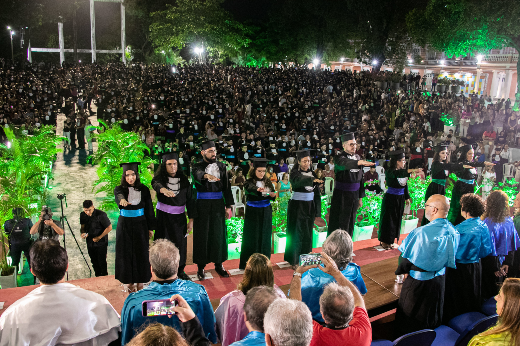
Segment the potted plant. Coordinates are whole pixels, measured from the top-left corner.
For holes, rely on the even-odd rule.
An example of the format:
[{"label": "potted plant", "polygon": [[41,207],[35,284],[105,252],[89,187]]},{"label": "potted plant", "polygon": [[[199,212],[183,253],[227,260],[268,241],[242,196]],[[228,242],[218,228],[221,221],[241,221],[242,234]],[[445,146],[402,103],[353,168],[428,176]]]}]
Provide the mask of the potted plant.
[{"label": "potted plant", "polygon": [[390,82],[392,83],[392,87],[394,90],[398,90],[400,88],[400,84],[402,79],[402,75],[397,73],[392,73],[389,77]]},{"label": "potted plant", "polygon": [[451,79],[451,92],[456,94],[460,92],[461,87],[465,85],[465,82],[462,80],[453,79],[452,81]]},{"label": "potted plant", "polygon": [[1,250],[0,265],[0,288],[13,288],[17,287],[17,277],[16,268],[10,265],[7,254],[8,250],[8,241],[6,235],[0,231],[1,242],[1,246],[0,252]]},{"label": "potted plant", "polygon": [[228,253],[228,259],[235,259],[240,258],[240,254],[241,250],[244,220],[245,219],[237,217],[233,217],[226,220],[227,233]]},{"label": "potted plant", "polygon": [[321,217],[325,222],[325,226],[320,227],[315,224],[313,230],[313,248],[317,248],[322,247],[323,243],[327,237],[328,230],[326,218],[327,213],[330,206],[327,202],[327,195],[321,197]]},{"label": "potted plant", "polygon": [[411,200],[410,210],[411,214],[407,215],[403,215],[400,233],[402,234],[406,234],[418,227],[418,219],[417,215],[419,209],[424,209],[425,203],[424,198],[425,200],[426,191],[428,186],[431,181],[431,177],[424,181],[421,177],[417,176],[408,180],[408,188]]},{"label": "potted plant", "polygon": [[281,253],[285,252],[286,240],[287,218],[287,208],[290,197],[289,193],[285,193],[284,197],[279,198],[274,202],[272,203],[273,213],[273,249],[274,253]]},{"label": "potted plant", "polygon": [[[376,86],[381,89],[382,88],[387,87],[382,85],[384,81],[383,76],[379,75],[380,74],[375,74],[374,76],[373,74],[373,79]],[[386,85],[386,82],[385,83]]]},{"label": "potted plant", "polygon": [[451,82],[449,78],[445,77],[441,78],[439,78],[437,84],[437,91],[440,93],[444,93],[449,85],[451,85]]},{"label": "potted plant", "polygon": [[358,209],[357,218],[355,223],[354,228],[352,239],[354,241],[366,240],[371,239],[374,227],[379,221],[380,217],[383,194],[376,194],[375,192],[367,191],[366,196],[362,198],[363,206]]},{"label": "potted plant", "polygon": [[442,113],[440,119],[444,124],[444,131],[445,133],[449,133],[449,130],[453,130],[454,134],[456,127],[455,120],[452,115],[451,115],[448,113]]}]

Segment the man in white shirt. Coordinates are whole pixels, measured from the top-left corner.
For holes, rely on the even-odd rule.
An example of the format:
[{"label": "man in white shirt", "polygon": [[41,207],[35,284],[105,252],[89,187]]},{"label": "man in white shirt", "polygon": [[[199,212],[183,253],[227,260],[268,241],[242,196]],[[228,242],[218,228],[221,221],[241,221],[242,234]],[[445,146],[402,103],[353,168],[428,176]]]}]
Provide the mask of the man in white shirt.
[{"label": "man in white shirt", "polygon": [[36,242],[30,250],[31,264],[31,271],[40,281],[40,286],[7,308],[0,318],[0,346],[17,345],[57,345],[96,346],[107,345],[118,339],[118,334],[120,330],[120,317],[105,297],[95,293],[65,282],[64,277],[68,267],[68,259],[66,251],[57,241],[50,239]]}]

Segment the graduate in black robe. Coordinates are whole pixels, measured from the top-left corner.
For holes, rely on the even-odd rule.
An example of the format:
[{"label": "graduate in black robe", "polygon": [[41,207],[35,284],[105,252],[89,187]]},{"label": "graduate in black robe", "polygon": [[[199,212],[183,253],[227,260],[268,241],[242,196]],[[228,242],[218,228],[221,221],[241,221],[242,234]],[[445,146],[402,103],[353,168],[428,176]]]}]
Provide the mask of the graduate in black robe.
[{"label": "graduate in black robe", "polygon": [[[156,191],[158,202],[156,207],[157,225],[155,235],[155,239],[167,239],[174,243],[179,250],[180,254],[180,258],[178,270],[178,278],[185,280],[190,280],[188,275],[183,271],[186,265],[187,243],[187,233],[193,229],[193,223],[195,199],[192,186],[183,172],[179,164],[179,158],[177,153],[172,152],[162,156],[162,163],[156,173],[152,181],[152,187]],[[189,221],[187,224],[186,215],[186,209]]]},{"label": "graduate in black robe", "polygon": [[[465,168],[473,168],[470,166],[465,166],[462,164],[452,163],[446,162],[448,154],[447,149],[447,145],[439,145],[434,148],[435,152],[433,157],[433,161],[431,167],[431,171],[432,181],[429,185],[426,191],[425,198],[425,202],[430,197],[435,194],[445,195],[445,190],[446,180],[449,174],[453,172],[457,172]],[[425,225],[429,222],[424,214],[421,225]]]},{"label": "graduate in black robe", "polygon": [[405,203],[411,203],[409,195],[407,181],[411,173],[421,172],[423,168],[413,169],[405,169],[406,163],[405,155],[403,151],[389,151],[390,159],[389,167],[386,173],[386,183],[388,188],[383,197],[378,233],[378,238],[383,248],[387,250],[397,246],[400,235],[401,224],[405,206]]},{"label": "graduate in black robe", "polygon": [[445,197],[441,195],[434,195],[428,200],[425,212],[430,221],[427,225],[416,228],[405,238],[399,248],[401,254],[395,275],[409,274],[403,283],[398,303],[395,321],[399,336],[422,329],[433,329],[442,324],[445,287],[445,276],[446,268],[455,268],[455,256],[459,243],[460,235],[445,217],[449,207]]},{"label": "graduate in black robe", "polygon": [[348,232],[352,238],[358,208],[362,206],[362,199],[365,195],[364,178],[363,180],[364,173],[361,166],[374,166],[375,164],[361,159],[356,153],[357,144],[354,133],[349,133],[341,136],[344,150],[334,158],[335,185],[331,203],[329,220],[328,235],[338,229],[342,229]]},{"label": "graduate in black robe", "polygon": [[205,280],[205,265],[211,262],[215,263],[215,270],[221,277],[230,277],[222,264],[228,258],[226,219],[231,217],[231,209],[234,203],[231,187],[227,174],[225,164],[216,160],[216,147],[214,141],[206,141],[201,145],[203,161],[194,164],[192,172],[193,182],[197,191],[197,197],[195,211],[196,215],[193,225],[193,262],[198,265],[198,280]]},{"label": "graduate in black robe", "polygon": [[450,203],[450,209],[448,215],[448,219],[453,225],[457,225],[463,221],[464,219],[461,214],[460,199],[465,193],[474,193],[475,182],[478,177],[478,173],[475,167],[484,167],[488,165],[494,165],[493,163],[487,162],[479,162],[473,161],[474,155],[474,150],[471,144],[467,144],[460,148],[461,152],[459,163],[473,168],[465,168],[455,173],[458,179],[454,186]]},{"label": "graduate in black robe", "polygon": [[135,162],[131,163],[120,164],[123,168],[123,174],[121,180],[121,184],[114,189],[115,200],[119,207],[120,213],[117,224],[116,235],[115,278],[124,284],[128,284],[128,290],[132,292],[135,288],[134,284],[137,283],[137,290],[142,289],[144,283],[150,281],[151,277],[150,267],[148,253],[149,244],[148,239],[153,237],[153,231],[155,228],[155,217],[149,188],[141,184],[139,174],[138,167],[140,163]]},{"label": "graduate in black robe", "polygon": [[244,185],[245,194],[247,199],[242,240],[239,269],[245,269],[247,262],[252,254],[257,253],[261,253],[270,259],[271,251],[272,227],[272,207],[270,202],[276,199],[276,191],[270,179],[266,178],[266,168],[268,160],[264,159],[254,159],[252,168]]},{"label": "graduate in black robe", "polygon": [[312,252],[312,232],[315,218],[321,216],[321,199],[319,185],[324,181],[317,179],[315,174],[311,169],[311,157],[309,150],[296,151],[298,162],[291,171],[290,176],[290,181],[293,191],[293,195],[288,204],[287,217],[287,229],[286,248],[284,256],[284,260],[295,266],[299,261],[299,255]]}]

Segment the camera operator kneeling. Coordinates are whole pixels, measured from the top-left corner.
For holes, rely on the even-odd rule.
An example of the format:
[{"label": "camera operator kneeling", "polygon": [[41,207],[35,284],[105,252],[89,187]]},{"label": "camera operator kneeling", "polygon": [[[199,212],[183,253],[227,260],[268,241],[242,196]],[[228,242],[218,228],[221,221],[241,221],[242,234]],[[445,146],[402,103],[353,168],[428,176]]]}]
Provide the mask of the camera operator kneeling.
[{"label": "camera operator kneeling", "polygon": [[51,239],[55,240],[59,240],[59,235],[63,235],[64,231],[60,222],[51,218],[53,214],[51,208],[43,206],[39,220],[31,227],[30,234],[34,234],[38,233],[38,239],[41,240]]}]

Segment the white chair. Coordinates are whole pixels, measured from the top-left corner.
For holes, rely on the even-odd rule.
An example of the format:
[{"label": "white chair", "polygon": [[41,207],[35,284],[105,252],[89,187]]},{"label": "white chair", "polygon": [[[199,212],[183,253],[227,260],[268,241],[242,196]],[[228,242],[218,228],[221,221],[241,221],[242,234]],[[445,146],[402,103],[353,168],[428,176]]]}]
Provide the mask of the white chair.
[{"label": "white chair", "polygon": [[295,158],[293,157],[288,157],[286,161],[287,161],[287,164],[292,165],[290,164],[294,164]]},{"label": "white chair", "polygon": [[314,163],[312,164],[313,168],[313,172],[314,171],[317,169],[318,163]]},{"label": "white chair", "polygon": [[367,166],[363,167],[363,172],[365,173],[369,171],[370,169],[370,167],[365,167]]},{"label": "white chair", "polygon": [[514,172],[513,174],[514,169],[514,165],[512,164],[504,164],[503,167],[503,180],[504,184],[508,179],[514,178]]},{"label": "white chair", "polygon": [[375,169],[376,167],[376,173],[377,171],[378,175],[384,175],[385,171],[385,169],[384,168],[380,166],[376,166]]},{"label": "white chair", "polygon": [[385,185],[385,174],[380,174],[379,177],[380,186],[382,190],[386,192],[387,189]]},{"label": "white chair", "polygon": [[277,174],[278,180],[279,181],[281,181],[283,178],[284,173],[282,172]]},{"label": "white chair", "polygon": [[244,215],[245,213],[245,206],[243,202],[242,201],[242,196],[240,188],[237,186],[232,186],[231,188],[235,204],[232,207],[233,217],[237,216],[236,215],[236,210],[239,208],[243,208],[244,210]]},{"label": "white chair", "polygon": [[289,172],[289,174],[294,166],[294,164],[289,164],[288,166]]},{"label": "white chair", "polygon": [[327,196],[327,203],[329,203],[330,204],[334,189],[335,184],[335,180],[331,177],[325,177],[325,193]]}]

